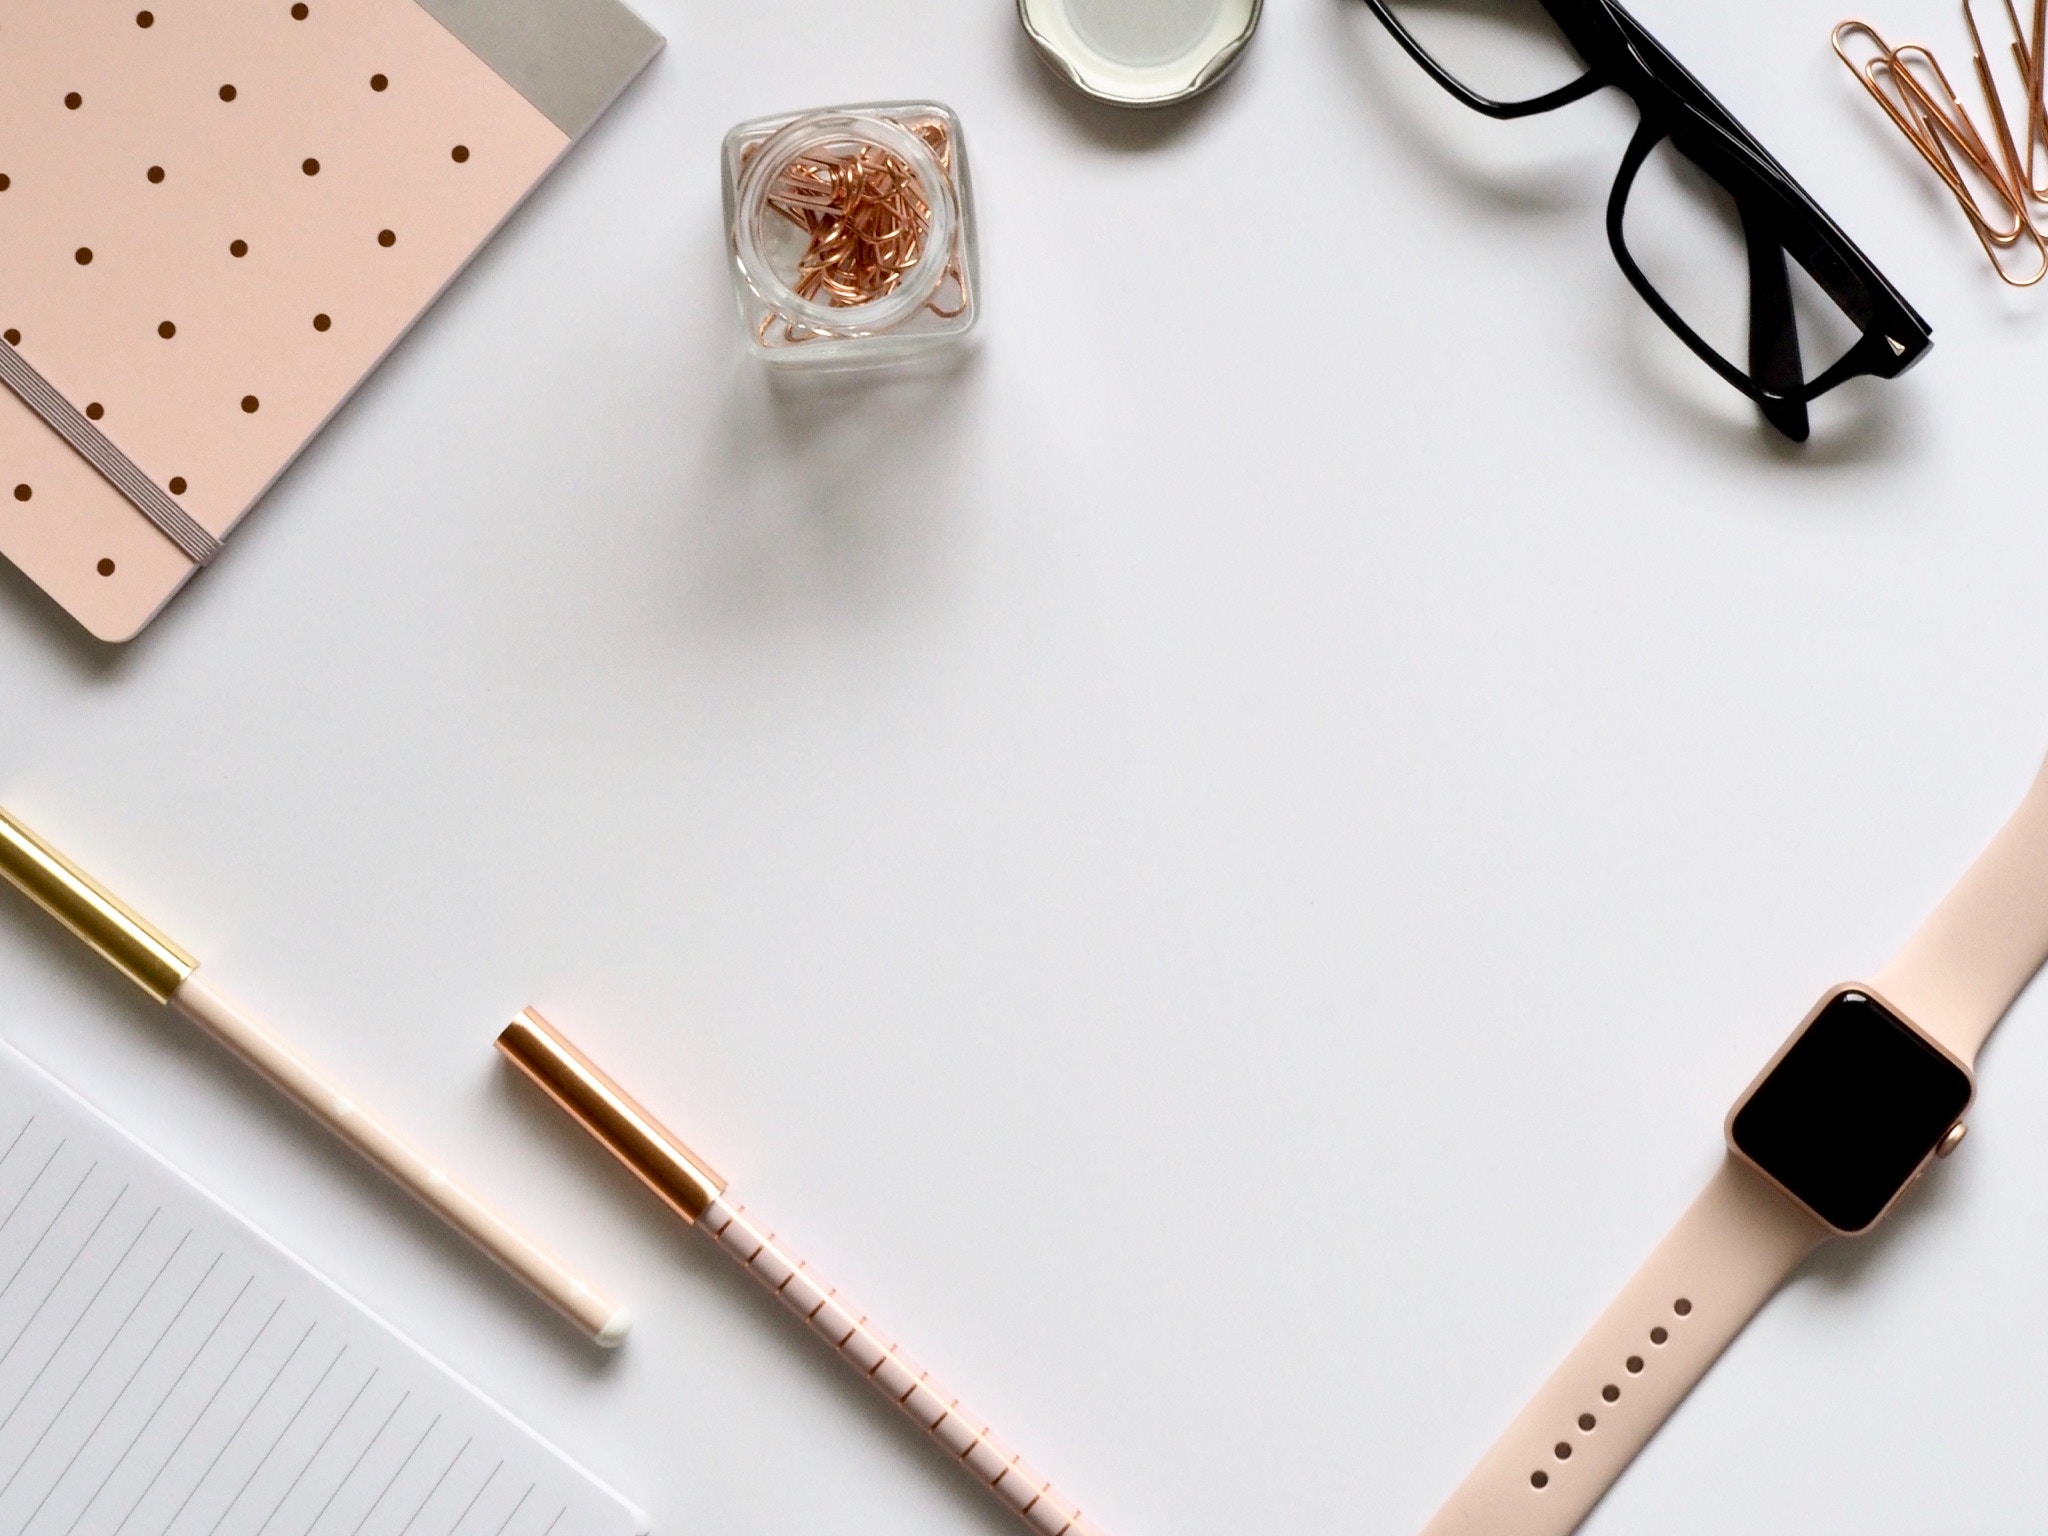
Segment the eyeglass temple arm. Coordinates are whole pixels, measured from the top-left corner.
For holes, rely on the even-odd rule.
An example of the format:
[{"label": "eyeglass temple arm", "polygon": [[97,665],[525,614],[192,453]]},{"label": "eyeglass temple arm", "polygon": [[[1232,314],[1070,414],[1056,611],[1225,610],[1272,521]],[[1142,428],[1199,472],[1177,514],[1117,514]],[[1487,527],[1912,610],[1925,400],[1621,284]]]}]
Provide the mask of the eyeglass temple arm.
[{"label": "eyeglass temple arm", "polygon": [[[1770,212],[1774,202],[1737,197],[1751,254],[1752,294],[1752,366],[1759,383],[1799,401],[1812,401],[1850,378],[1865,375],[1891,379],[1909,367],[1927,350],[1925,336],[1909,312],[1888,315],[1887,310],[1904,304],[1894,296],[1884,297],[1864,284],[1838,255],[1808,230],[1806,239],[1799,238],[1800,225],[1788,225]],[[1768,374],[1757,350],[1755,331],[1760,285],[1771,280],[1758,275],[1758,262],[1770,262],[1784,288],[1783,303],[1789,307],[1789,264],[1795,260],[1858,329],[1858,340],[1814,379],[1803,380],[1803,363],[1782,379]],[[1919,337],[1921,345],[1915,350],[1891,336],[1893,328]],[[1769,402],[1759,399],[1758,404],[1769,414]]]},{"label": "eyeglass temple arm", "polygon": [[1751,377],[1773,397],[1758,401],[1759,409],[1771,425],[1793,441],[1804,442],[1811,431],[1803,391],[1805,379],[1784,247],[1764,217],[1748,203],[1737,202],[1749,266],[1749,360]]},{"label": "eyeglass temple arm", "polygon": [[1508,120],[1537,114],[1581,100],[1606,84],[1591,69],[1571,83],[1532,99],[1505,103],[1475,93],[1450,74],[1427,52],[1382,0],[1362,0],[1405,51],[1436,83],[1469,108],[1496,119]]}]

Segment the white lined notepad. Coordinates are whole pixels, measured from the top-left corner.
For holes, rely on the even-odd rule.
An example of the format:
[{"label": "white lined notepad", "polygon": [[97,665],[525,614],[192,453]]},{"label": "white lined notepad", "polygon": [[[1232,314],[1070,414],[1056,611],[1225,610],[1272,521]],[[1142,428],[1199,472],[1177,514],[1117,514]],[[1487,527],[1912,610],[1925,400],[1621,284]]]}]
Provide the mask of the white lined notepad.
[{"label": "white lined notepad", "polygon": [[0,1531],[10,1536],[637,1536],[647,1528],[639,1512],[141,1146],[24,1057],[0,1044]]}]

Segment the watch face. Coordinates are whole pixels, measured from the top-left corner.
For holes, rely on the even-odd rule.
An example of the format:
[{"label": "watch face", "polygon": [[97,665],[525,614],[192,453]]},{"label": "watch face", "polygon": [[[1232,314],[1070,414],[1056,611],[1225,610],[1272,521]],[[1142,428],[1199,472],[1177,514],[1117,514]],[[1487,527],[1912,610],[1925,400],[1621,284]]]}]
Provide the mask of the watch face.
[{"label": "watch face", "polygon": [[1730,1133],[1734,1146],[1838,1231],[1858,1232],[1875,1222],[1969,1105],[1971,1080],[1961,1068],[1873,998],[1852,989],[1830,999],[1731,1118]]}]

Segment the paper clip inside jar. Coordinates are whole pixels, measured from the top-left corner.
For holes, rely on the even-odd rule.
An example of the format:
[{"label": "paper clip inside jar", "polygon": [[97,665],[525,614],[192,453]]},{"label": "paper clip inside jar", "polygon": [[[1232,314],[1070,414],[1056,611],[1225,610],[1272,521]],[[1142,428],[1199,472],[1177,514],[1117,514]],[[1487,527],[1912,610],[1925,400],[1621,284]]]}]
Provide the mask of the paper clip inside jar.
[{"label": "paper clip inside jar", "polygon": [[772,361],[856,366],[900,358],[958,338],[973,324],[975,293],[964,162],[956,120],[944,108],[907,106],[832,109],[737,128],[727,139],[728,196],[736,286],[752,349]]}]

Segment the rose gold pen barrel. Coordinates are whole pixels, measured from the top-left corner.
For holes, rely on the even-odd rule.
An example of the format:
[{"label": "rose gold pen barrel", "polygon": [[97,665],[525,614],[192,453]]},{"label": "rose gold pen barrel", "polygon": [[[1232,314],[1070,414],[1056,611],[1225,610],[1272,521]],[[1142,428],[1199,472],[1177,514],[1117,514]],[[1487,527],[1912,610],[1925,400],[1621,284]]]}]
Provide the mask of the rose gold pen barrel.
[{"label": "rose gold pen barrel", "polygon": [[602,1346],[616,1346],[630,1329],[630,1314],[590,1285],[473,1192],[200,974],[200,964],[4,810],[0,808],[0,873],[159,1003],[168,1005],[233,1051],[321,1123],[459,1231]]},{"label": "rose gold pen barrel", "polygon": [[706,1231],[724,1252],[806,1322],[840,1355],[1041,1536],[1102,1536],[1098,1529],[876,1329],[743,1208],[727,1199],[725,1181],[537,1013],[528,1008],[499,1035],[498,1048],[684,1220]]}]

